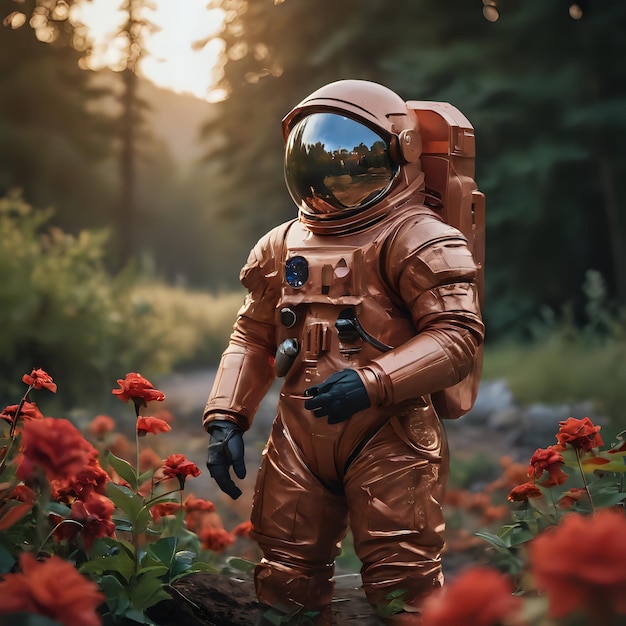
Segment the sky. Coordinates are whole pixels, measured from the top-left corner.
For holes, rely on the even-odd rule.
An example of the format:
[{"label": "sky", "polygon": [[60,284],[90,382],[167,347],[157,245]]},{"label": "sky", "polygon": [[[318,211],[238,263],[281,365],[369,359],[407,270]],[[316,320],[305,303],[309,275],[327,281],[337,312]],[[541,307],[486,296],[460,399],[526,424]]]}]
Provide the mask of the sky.
[{"label": "sky", "polygon": [[[140,72],[157,85],[181,93],[189,93],[209,101],[219,99],[220,95],[214,88],[214,69],[223,45],[219,39],[212,40],[202,50],[193,50],[192,44],[217,32],[223,19],[222,10],[206,8],[208,0],[152,0],[156,10],[146,10],[142,17],[155,24],[159,30],[149,35],[146,40],[147,56],[141,61]],[[121,56],[123,43],[112,41],[112,37],[119,29],[124,16],[117,10],[122,0],[92,0],[73,6],[72,18],[87,25],[94,47],[92,69],[115,68]]]}]

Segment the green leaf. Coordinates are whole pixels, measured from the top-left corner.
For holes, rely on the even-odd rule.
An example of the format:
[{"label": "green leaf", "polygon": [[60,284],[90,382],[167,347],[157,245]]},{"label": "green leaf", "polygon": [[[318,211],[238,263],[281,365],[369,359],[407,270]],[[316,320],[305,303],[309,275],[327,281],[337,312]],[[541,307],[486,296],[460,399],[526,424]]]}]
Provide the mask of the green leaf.
[{"label": "green leaf", "polygon": [[256,566],[256,563],[247,560],[240,557],[233,556],[226,559],[226,564],[234,570],[248,573],[253,572]]},{"label": "green leaf", "polygon": [[129,483],[129,484],[133,490],[137,490],[137,477],[136,470],[125,460],[116,456],[109,450],[105,459],[119,475],[124,480]]},{"label": "green leaf", "polygon": [[509,551],[509,546],[502,538],[495,534],[486,532],[476,532],[475,535],[483,539],[489,543],[499,551],[504,553]]},{"label": "green leaf", "polygon": [[184,550],[176,553],[173,561],[170,567],[170,578],[175,578],[183,575],[191,568],[196,557],[196,553],[191,551]]},{"label": "green leaf", "polygon": [[121,511],[125,513],[132,524],[134,524],[143,507],[143,499],[137,494],[125,487],[109,481],[106,486],[106,494]]},{"label": "green leaf", "polygon": [[131,579],[133,575],[135,567],[134,559],[123,549],[116,554],[93,558],[81,566],[80,571],[84,573],[101,575],[107,572],[115,572],[128,583]]},{"label": "green leaf", "polygon": [[167,495],[159,496],[149,500],[146,505],[151,508],[157,504],[166,503],[178,503],[180,499],[170,494],[165,494]]},{"label": "green leaf", "polygon": [[46,504],[44,511],[47,514],[53,514],[58,515],[64,518],[70,517],[71,513],[71,509],[67,506],[57,502],[51,501]]},{"label": "green leaf", "polygon": [[184,577],[185,576],[193,573],[204,572],[215,573],[220,573],[218,569],[214,566],[210,564],[205,562],[201,562],[197,561],[188,568],[182,572],[175,575],[172,574],[170,577],[170,583],[173,583],[174,581]]},{"label": "green leaf", "polygon": [[160,577],[167,573],[168,568],[164,566],[145,568],[140,571],[135,582],[129,590],[129,594],[133,605],[137,608],[145,609],[163,600],[170,599],[171,595],[164,590],[164,585]]},{"label": "green leaf", "polygon": [[109,537],[104,537],[97,540],[92,548],[91,553],[92,558],[99,556],[107,556],[118,553],[122,549],[126,551],[129,556],[134,559],[135,549],[133,545],[128,541],[120,539],[116,539]]},{"label": "green leaf", "polygon": [[6,573],[10,571],[16,562],[15,558],[12,555],[4,546],[0,545],[0,574]]},{"label": "green leaf", "polygon": [[60,623],[52,619],[38,614],[30,613],[23,613],[21,612],[5,616],[2,622],[3,626],[62,626]]},{"label": "green leaf", "polygon": [[138,480],[139,484],[143,484],[145,482],[149,479],[152,479],[155,470],[154,469],[150,469],[140,474],[140,475]]},{"label": "green leaf", "polygon": [[117,617],[123,616],[131,603],[126,586],[119,579],[112,575],[106,575],[100,579],[99,584],[105,594],[107,606],[112,614]]},{"label": "green leaf", "polygon": [[160,563],[164,566],[169,567],[175,555],[177,545],[177,541],[175,537],[164,537],[153,543],[148,545],[147,549],[147,553]]}]

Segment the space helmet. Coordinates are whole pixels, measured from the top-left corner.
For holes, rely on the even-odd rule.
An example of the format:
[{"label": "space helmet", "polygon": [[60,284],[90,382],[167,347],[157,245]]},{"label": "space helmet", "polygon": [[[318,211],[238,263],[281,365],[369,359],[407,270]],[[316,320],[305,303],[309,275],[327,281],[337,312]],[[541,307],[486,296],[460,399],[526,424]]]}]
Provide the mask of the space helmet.
[{"label": "space helmet", "polygon": [[312,231],[322,234],[338,234],[358,230],[376,221],[423,189],[424,177],[420,167],[421,141],[417,116],[397,94],[380,84],[359,80],[341,80],[322,87],[303,100],[286,115],[282,122],[285,145],[285,178],[288,189],[300,212],[300,217]]}]

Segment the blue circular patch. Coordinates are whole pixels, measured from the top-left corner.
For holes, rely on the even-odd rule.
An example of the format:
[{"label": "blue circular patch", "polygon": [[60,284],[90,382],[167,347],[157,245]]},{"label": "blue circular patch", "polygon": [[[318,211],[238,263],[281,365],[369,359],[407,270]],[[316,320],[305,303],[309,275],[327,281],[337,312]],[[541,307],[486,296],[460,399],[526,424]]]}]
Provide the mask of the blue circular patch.
[{"label": "blue circular patch", "polygon": [[286,265],[286,280],[289,285],[295,288],[300,288],[307,282],[309,274],[308,264],[305,258],[300,256],[296,256],[287,260]]}]

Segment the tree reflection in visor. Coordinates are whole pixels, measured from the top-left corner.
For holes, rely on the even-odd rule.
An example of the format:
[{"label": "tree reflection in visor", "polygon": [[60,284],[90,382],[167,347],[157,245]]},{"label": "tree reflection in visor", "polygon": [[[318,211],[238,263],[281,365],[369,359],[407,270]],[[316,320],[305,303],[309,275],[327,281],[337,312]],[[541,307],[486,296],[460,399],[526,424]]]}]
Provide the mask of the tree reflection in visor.
[{"label": "tree reflection in visor", "polygon": [[299,206],[302,200],[316,213],[327,213],[370,206],[380,199],[390,187],[400,167],[390,160],[387,142],[378,134],[368,127],[354,120],[336,113],[314,113],[299,121],[292,129],[287,140],[285,159],[285,177],[290,193]]}]

